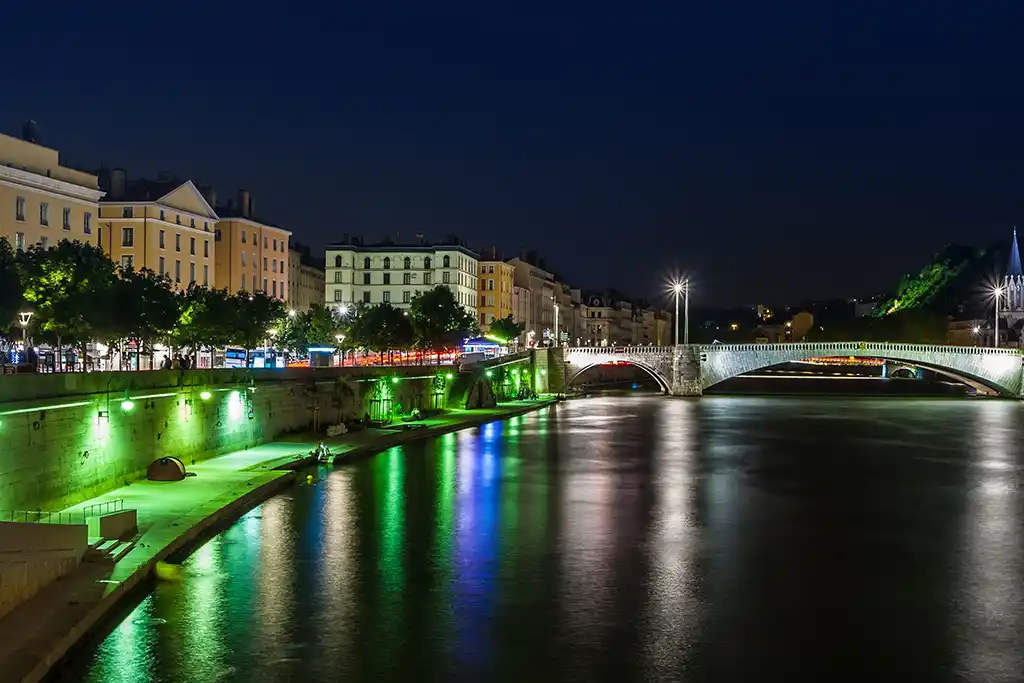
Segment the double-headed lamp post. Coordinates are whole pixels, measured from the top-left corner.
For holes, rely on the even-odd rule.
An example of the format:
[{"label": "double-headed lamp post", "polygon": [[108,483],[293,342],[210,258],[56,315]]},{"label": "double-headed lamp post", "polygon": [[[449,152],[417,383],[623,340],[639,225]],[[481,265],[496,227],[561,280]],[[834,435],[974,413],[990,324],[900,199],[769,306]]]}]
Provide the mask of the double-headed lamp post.
[{"label": "double-headed lamp post", "polygon": [[673,282],[671,288],[675,298],[675,330],[674,341],[677,346],[680,342],[679,331],[679,303],[680,295],[682,295],[684,300],[684,310],[683,335],[682,344],[689,344],[688,322],[689,281],[687,277],[682,280]]},{"label": "double-headed lamp post", "polygon": [[995,301],[994,335],[994,347],[999,347],[999,302],[1003,291],[1003,287],[997,287],[994,289]]},{"label": "double-headed lamp post", "polygon": [[31,319],[34,315],[34,311],[22,311],[18,313],[19,317],[19,324],[21,325],[23,332],[23,353],[27,353],[27,328]]}]

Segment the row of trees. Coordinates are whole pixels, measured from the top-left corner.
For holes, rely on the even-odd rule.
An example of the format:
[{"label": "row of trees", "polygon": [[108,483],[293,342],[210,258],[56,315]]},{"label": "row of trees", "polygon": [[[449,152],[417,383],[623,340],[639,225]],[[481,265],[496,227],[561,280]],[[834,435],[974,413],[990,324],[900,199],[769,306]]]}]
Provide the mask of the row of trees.
[{"label": "row of trees", "polygon": [[[332,308],[320,304],[305,312],[286,311],[281,302],[261,292],[233,292],[191,284],[185,291],[176,291],[170,279],[145,269],[140,271],[122,269],[95,246],[66,240],[49,249],[35,247],[16,253],[5,238],[0,238],[0,334],[9,341],[18,339],[17,313],[24,310],[32,310],[31,336],[56,347],[72,348],[84,353],[87,343],[97,340],[111,346],[135,341],[141,354],[150,353],[154,344],[161,343],[192,352],[233,344],[250,350],[266,344],[303,353],[312,346],[341,346],[346,349],[397,350],[453,350],[466,338],[479,333],[474,316],[459,304],[450,288],[440,285],[415,296],[406,312],[387,304],[359,305],[342,317]],[[514,339],[523,329],[509,318],[491,325],[496,336]]]}]

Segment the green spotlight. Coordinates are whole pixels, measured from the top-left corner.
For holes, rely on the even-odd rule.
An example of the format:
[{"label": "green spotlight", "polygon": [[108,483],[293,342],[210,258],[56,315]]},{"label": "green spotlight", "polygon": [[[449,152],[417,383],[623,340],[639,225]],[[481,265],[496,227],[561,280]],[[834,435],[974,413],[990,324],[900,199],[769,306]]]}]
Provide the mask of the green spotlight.
[{"label": "green spotlight", "polygon": [[399,381],[399,377],[396,376],[391,378],[391,380],[393,384],[397,384]]},{"label": "green spotlight", "polygon": [[200,392],[200,398],[203,400],[209,400],[211,397],[211,393],[208,391],[204,391]]},{"label": "green spotlight", "polygon": [[449,380],[453,379],[454,375],[451,373],[447,373],[445,377],[445,378]]},{"label": "green spotlight", "polygon": [[487,377],[491,377],[492,375],[492,371],[488,369],[485,373]]},{"label": "green spotlight", "polygon": [[134,402],[128,398],[125,398],[121,403],[121,407],[124,412],[130,412],[134,407]]}]

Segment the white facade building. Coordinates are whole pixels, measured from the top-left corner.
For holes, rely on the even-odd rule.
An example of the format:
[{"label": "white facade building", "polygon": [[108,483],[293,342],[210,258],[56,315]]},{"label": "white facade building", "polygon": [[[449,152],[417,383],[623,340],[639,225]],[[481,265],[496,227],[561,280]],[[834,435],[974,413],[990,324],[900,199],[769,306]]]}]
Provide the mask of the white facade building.
[{"label": "white facade building", "polygon": [[400,309],[407,309],[415,295],[438,285],[449,286],[458,302],[476,318],[478,255],[461,245],[442,245],[420,246],[335,244],[327,246],[325,295],[327,304],[345,308],[361,303],[369,305],[388,303]]}]

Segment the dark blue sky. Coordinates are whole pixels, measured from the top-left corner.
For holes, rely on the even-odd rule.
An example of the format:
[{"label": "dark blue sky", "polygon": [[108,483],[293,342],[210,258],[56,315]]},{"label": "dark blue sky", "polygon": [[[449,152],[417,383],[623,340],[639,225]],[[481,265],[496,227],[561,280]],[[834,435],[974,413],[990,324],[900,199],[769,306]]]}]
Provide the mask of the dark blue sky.
[{"label": "dark blue sky", "polygon": [[740,0],[676,2],[517,4],[408,3],[156,4],[18,3],[9,8],[3,36],[6,53],[20,57],[0,74],[0,128],[15,135],[25,117],[39,121],[44,143],[58,147],[75,166],[123,165],[131,178],[166,170],[216,185],[222,198],[241,186],[250,187],[259,212],[317,248],[343,234],[462,234],[475,248],[495,243],[510,255],[523,246],[537,248],[569,283],[652,295],[673,267],[694,273],[696,301],[736,304],[856,295],[889,287],[947,242],[987,243],[1024,221],[1022,4],[1020,0],[960,2],[771,2]]}]

